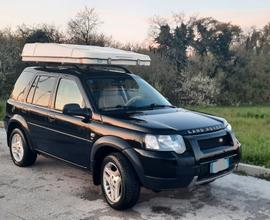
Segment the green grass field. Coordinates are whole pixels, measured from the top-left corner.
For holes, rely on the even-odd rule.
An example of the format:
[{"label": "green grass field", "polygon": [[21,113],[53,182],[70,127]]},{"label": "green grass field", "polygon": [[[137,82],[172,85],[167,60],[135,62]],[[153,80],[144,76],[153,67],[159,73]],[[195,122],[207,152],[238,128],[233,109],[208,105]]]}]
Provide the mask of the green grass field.
[{"label": "green grass field", "polygon": [[236,134],[242,145],[242,162],[257,165],[264,166],[270,168],[270,106],[255,106],[253,107],[197,107],[192,109],[204,112],[223,117],[231,124]]},{"label": "green grass field", "polygon": [[[208,113],[226,118],[228,122],[232,125],[234,132],[235,130],[236,135],[242,144],[242,154],[243,152],[242,162],[257,165],[264,166],[270,168],[270,106],[257,106],[253,107],[190,107],[192,109]],[[4,101],[0,101],[0,120],[2,120],[4,116]]]}]

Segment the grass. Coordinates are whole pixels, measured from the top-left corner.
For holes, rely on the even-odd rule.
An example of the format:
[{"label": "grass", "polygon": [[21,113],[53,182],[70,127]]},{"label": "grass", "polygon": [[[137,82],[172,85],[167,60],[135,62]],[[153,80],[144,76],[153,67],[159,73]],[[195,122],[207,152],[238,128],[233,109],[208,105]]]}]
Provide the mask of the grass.
[{"label": "grass", "polygon": [[231,124],[236,134],[242,145],[242,162],[255,165],[264,166],[270,169],[270,106],[254,106],[252,107],[196,107],[191,109],[204,112],[223,117]]},{"label": "grass", "polygon": [[2,121],[4,117],[4,116],[5,112],[4,114],[5,110],[5,102],[1,100],[0,101],[0,121]]}]

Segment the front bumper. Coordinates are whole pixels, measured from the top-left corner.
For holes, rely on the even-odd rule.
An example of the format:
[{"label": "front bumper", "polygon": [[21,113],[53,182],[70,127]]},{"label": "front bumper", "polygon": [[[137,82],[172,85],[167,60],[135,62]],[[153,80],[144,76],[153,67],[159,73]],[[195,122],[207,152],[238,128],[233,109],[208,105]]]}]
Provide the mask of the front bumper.
[{"label": "front bumper", "polygon": [[[138,149],[129,149],[125,150],[127,154],[132,155],[131,162],[136,157],[135,163],[132,163],[143,186],[155,190],[162,190],[187,187],[194,185],[206,183],[231,173],[238,164],[240,162],[241,152],[240,144],[236,143],[232,146],[222,146],[205,151],[201,150],[196,139],[207,138],[208,133],[203,135],[184,137],[188,144],[189,142],[188,151],[180,155],[174,152],[161,152]],[[210,164],[222,158],[229,158],[229,165],[228,169],[219,172],[215,174],[210,173]],[[220,135],[220,132],[210,133],[211,137]]]}]

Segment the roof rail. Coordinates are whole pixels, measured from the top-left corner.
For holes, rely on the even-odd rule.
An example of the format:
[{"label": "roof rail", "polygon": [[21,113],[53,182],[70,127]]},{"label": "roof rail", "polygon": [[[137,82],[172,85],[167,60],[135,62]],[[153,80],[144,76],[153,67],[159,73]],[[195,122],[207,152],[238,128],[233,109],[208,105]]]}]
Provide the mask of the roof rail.
[{"label": "roof rail", "polygon": [[[48,69],[51,68],[63,69],[68,68],[75,68],[80,71],[85,70],[83,71],[92,69],[99,70],[105,70],[109,71],[122,72],[131,74],[132,72],[128,69],[125,67],[118,65],[111,65],[89,64],[86,65],[82,64],[71,64],[53,63],[35,63],[31,62],[31,63],[36,64],[38,64],[38,66]],[[120,70],[117,70],[118,69]]]},{"label": "roof rail", "polygon": [[[88,65],[86,66],[88,70],[89,69],[98,69],[112,71],[110,70],[117,69],[124,70],[125,73],[133,73],[130,70],[122,66],[116,65],[102,65],[98,64],[100,65]],[[119,72],[118,70],[117,72]],[[121,70],[120,72],[122,72]]]}]

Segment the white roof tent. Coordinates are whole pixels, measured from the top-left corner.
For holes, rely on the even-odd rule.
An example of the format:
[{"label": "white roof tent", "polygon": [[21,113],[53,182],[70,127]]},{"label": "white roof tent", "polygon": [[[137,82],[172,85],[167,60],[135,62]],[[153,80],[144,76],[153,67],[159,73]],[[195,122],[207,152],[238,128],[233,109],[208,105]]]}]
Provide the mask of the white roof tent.
[{"label": "white roof tent", "polygon": [[48,63],[72,64],[105,65],[130,65],[149,66],[151,61],[150,57],[147,55],[137,53],[113,48],[83,45],[62,44],[52,43],[29,43],[24,46],[22,54],[22,60],[27,62]]}]

